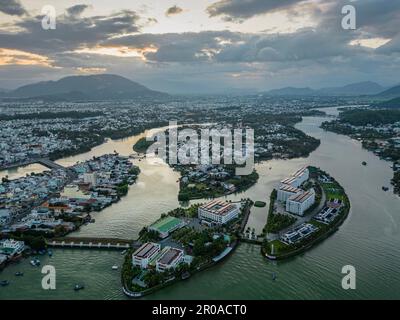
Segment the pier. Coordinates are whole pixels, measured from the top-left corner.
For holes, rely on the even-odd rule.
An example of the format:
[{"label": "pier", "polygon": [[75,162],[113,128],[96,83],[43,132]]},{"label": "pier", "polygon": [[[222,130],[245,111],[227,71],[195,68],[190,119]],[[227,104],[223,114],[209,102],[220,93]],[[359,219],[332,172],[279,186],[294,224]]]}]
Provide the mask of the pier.
[{"label": "pier", "polygon": [[65,237],[67,238],[47,239],[46,243],[48,247],[59,248],[66,248],[89,249],[103,249],[126,250],[132,248],[140,248],[140,243],[136,241],[132,240],[112,238],[76,238],[72,238]]}]

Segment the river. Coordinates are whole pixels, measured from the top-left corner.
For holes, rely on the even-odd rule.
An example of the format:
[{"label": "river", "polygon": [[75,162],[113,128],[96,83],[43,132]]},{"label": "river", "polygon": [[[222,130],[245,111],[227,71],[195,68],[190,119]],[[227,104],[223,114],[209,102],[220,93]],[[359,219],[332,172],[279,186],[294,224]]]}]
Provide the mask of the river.
[{"label": "river", "polygon": [[[288,160],[271,160],[255,165],[260,177],[258,183],[242,194],[228,196],[233,200],[248,197],[254,200],[268,201],[269,194],[280,180],[303,165],[315,165],[332,174],[346,190],[352,205],[350,215],[338,231],[322,243],[300,256],[281,262],[270,262],[261,256],[259,246],[241,244],[230,258],[211,269],[195,275],[188,280],[166,288],[143,299],[400,299],[400,274],[397,269],[400,264],[400,199],[391,192],[383,192],[380,187],[389,185],[392,174],[389,163],[381,160],[371,153],[361,148],[361,144],[345,136],[323,131],[318,125],[327,118],[319,117],[307,117],[295,127],[321,140],[321,146],[307,158]],[[126,299],[121,290],[119,271],[110,270],[113,264],[121,265],[123,258],[119,252],[88,250],[56,249],[53,257],[41,256],[42,265],[49,264],[55,266],[57,273],[57,289],[53,291],[42,291],[40,269],[30,266],[28,259],[7,267],[0,275],[0,280],[9,279],[11,286],[0,288],[0,299]],[[130,187],[129,194],[118,203],[95,215],[96,223],[85,226],[72,236],[87,236],[135,238],[142,227],[154,221],[162,213],[179,206],[177,199],[179,174],[173,171],[165,164],[153,165],[149,160],[135,161],[142,171],[136,184]],[[57,161],[64,166],[89,159],[93,156],[116,151],[125,155],[132,153],[132,146],[143,134],[116,141],[109,141],[87,153]],[[357,289],[345,291],[341,286],[341,270],[344,265],[353,265],[357,272]],[[267,208],[253,208],[248,225],[260,232],[265,223]],[[85,284],[86,289],[75,293],[71,287],[77,282]],[[23,175],[27,169],[19,169],[7,173],[12,178]],[[337,114],[337,108],[323,109],[330,114]],[[24,277],[14,277],[15,271],[24,271]],[[275,272],[278,278],[273,282],[271,274]],[[366,161],[369,166],[362,166],[361,161]]]}]

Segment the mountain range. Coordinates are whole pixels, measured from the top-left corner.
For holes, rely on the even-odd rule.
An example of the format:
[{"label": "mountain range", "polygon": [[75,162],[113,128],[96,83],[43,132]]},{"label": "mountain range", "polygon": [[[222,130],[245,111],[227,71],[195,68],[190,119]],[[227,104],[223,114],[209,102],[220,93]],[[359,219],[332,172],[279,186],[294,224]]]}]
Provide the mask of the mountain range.
[{"label": "mountain range", "polygon": [[152,90],[138,83],[117,75],[107,74],[99,75],[77,76],[71,76],[65,77],[57,81],[50,81],[40,82],[23,86],[11,91],[2,93],[2,98],[17,99],[31,99],[36,100],[38,99],[50,101],[72,101],[95,100],[116,100],[127,99],[150,98],[163,98],[168,97],[168,94],[161,92]]},{"label": "mountain range", "polygon": [[379,84],[369,81],[365,81],[367,82],[362,82],[350,84],[344,86],[334,87],[330,87],[318,89],[313,89],[308,87],[302,88],[287,87],[285,88],[271,90],[265,93],[266,95],[277,96],[350,96],[371,95],[375,95],[386,89]]}]

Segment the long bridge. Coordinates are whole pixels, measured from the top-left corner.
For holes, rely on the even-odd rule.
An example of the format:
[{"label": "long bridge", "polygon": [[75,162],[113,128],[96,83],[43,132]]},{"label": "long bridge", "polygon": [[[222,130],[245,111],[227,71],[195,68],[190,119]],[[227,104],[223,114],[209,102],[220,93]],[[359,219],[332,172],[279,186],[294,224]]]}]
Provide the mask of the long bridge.
[{"label": "long bridge", "polygon": [[34,159],[32,163],[38,163],[50,169],[66,169],[66,168],[54,162],[47,158],[37,158],[39,159]]},{"label": "long bridge", "polygon": [[25,161],[3,166],[0,167],[0,170],[4,170],[25,166],[30,165],[36,163],[40,164],[50,169],[68,169],[64,167],[47,158],[32,158],[30,159]]},{"label": "long bridge", "polygon": [[136,241],[132,240],[113,238],[99,238],[77,237],[73,238],[71,237],[64,237],[66,238],[47,239],[46,243],[48,247],[61,248],[66,248],[89,249],[103,249],[126,250],[131,248],[135,249],[139,247],[141,243]]}]

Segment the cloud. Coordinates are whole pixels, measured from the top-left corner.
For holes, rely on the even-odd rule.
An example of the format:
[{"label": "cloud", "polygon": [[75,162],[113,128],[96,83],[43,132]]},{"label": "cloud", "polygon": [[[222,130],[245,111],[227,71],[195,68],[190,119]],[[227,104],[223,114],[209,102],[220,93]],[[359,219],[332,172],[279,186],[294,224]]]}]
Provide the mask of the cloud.
[{"label": "cloud", "polygon": [[41,55],[35,54],[28,52],[19,50],[0,48],[0,66],[15,65],[27,66],[28,65],[36,65],[48,67],[52,67],[52,61],[49,60],[49,58]]},{"label": "cloud", "polygon": [[166,13],[164,14],[168,17],[170,16],[179,14],[183,12],[183,9],[179,7],[176,5],[173,6],[167,9]]},{"label": "cloud", "polygon": [[231,20],[246,19],[258,15],[281,10],[286,9],[301,2],[306,1],[304,0],[238,0],[221,0],[209,6],[207,9],[208,14],[212,17],[219,16],[224,16],[226,20]]},{"label": "cloud", "polygon": [[79,4],[81,5],[77,5],[67,8],[66,10],[68,15],[72,17],[78,17],[90,6],[83,4]]},{"label": "cloud", "polygon": [[[33,52],[40,54],[50,55],[96,45],[113,37],[126,34],[137,33],[140,29],[139,23],[140,17],[133,11],[127,10],[123,10],[109,15],[102,15],[90,17],[81,17],[78,19],[71,19],[69,15],[61,15],[57,17],[57,28],[51,31],[42,29],[41,24],[42,16],[28,17],[20,21],[15,22],[15,27],[21,31],[15,32],[9,32],[5,31],[0,33],[0,43],[6,43],[9,48]],[[76,9],[72,9],[73,14],[80,11]]]},{"label": "cloud", "polygon": [[27,13],[23,6],[21,4],[18,0],[1,0],[0,5],[0,12],[2,12],[9,15],[16,16],[21,16]]}]

